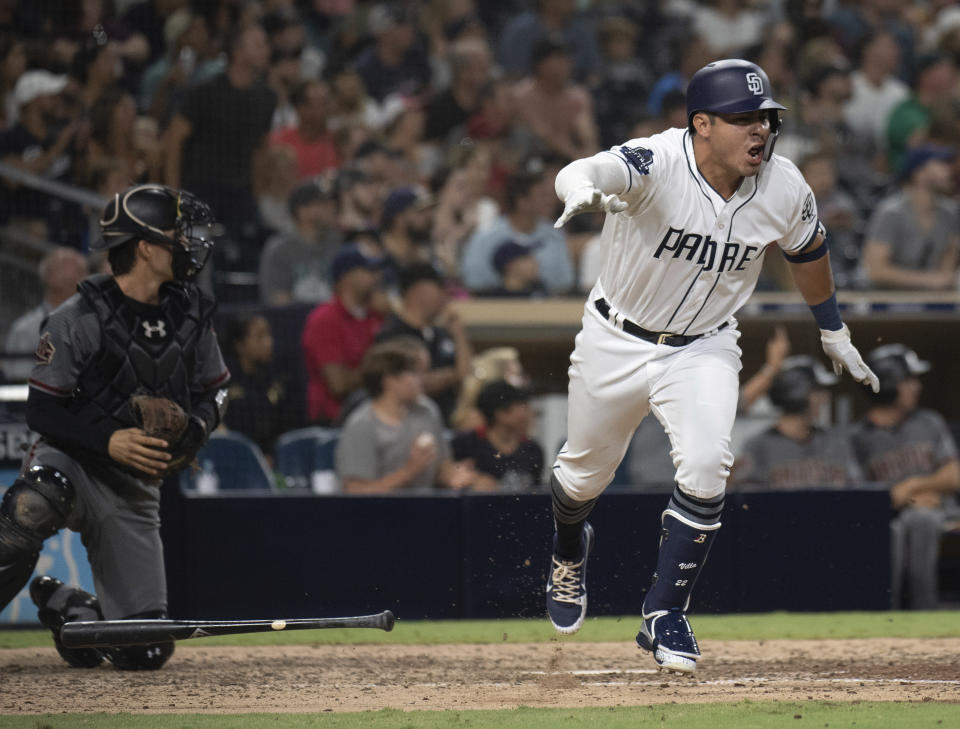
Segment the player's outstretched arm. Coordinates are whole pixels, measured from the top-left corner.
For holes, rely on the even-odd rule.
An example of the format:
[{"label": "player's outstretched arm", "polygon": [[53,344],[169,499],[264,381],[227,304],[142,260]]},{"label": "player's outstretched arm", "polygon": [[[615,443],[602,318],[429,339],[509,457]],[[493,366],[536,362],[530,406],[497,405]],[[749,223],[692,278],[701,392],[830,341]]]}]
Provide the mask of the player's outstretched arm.
[{"label": "player's outstretched arm", "polygon": [[619,213],[626,209],[627,203],[619,198],[618,194],[625,190],[627,181],[622,163],[610,154],[602,153],[588,158],[576,160],[559,171],[555,183],[555,189],[558,196],[564,203],[564,211],[555,223],[555,228],[561,228],[572,216],[585,212],[598,212]]},{"label": "player's outstretched arm", "polygon": [[852,342],[849,329],[842,321],[836,297],[827,249],[822,235],[818,235],[814,242],[798,255],[788,257],[793,277],[806,302],[810,307],[820,328],[823,349],[832,362],[835,373],[840,376],[845,368],[856,381],[869,385],[876,393],[879,389],[879,379],[866,364]]}]

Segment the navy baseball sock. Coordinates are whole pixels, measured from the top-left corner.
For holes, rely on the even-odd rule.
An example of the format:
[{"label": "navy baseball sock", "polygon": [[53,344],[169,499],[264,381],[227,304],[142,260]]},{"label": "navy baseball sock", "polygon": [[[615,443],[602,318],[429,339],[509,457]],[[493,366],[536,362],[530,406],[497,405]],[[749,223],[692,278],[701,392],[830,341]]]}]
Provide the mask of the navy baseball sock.
[{"label": "navy baseball sock", "polygon": [[596,498],[585,501],[576,501],[570,498],[563,489],[556,477],[552,474],[551,481],[552,500],[555,524],[557,535],[557,553],[561,559],[568,561],[578,561],[582,556],[582,544],[581,539],[583,524],[596,503]]}]

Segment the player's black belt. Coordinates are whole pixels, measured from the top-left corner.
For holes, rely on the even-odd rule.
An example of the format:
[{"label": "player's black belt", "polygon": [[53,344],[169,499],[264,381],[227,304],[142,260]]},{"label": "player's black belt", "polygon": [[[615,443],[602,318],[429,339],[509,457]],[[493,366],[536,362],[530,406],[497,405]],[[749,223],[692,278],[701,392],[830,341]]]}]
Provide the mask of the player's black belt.
[{"label": "player's black belt", "polygon": [[[687,335],[673,334],[665,332],[654,332],[646,329],[629,320],[622,319],[622,330],[641,339],[657,344],[664,344],[675,347],[684,346],[704,336],[704,334]],[[603,318],[609,320],[611,308],[604,298],[598,298],[594,303],[597,310]],[[714,331],[719,331],[728,326],[729,322],[724,322]]]}]

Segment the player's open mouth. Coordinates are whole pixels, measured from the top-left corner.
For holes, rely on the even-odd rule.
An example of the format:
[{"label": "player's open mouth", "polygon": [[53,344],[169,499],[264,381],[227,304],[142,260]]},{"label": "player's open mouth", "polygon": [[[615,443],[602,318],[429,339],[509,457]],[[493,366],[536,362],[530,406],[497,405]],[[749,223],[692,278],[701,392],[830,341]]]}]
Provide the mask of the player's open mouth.
[{"label": "player's open mouth", "polygon": [[755,164],[759,164],[762,160],[762,157],[764,146],[761,144],[753,146],[748,149],[748,156],[751,162]]}]

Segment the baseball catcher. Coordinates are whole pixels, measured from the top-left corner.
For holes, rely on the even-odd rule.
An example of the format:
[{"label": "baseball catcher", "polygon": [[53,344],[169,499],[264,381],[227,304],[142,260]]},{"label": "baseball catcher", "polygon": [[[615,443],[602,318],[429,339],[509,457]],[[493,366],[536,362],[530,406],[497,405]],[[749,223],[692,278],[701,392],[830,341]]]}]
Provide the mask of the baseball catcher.
[{"label": "baseball catcher", "polygon": [[24,458],[21,473],[0,502],[0,609],[12,600],[30,578],[45,540],[66,526],[80,533],[90,560],[97,596],[48,576],[37,576],[29,586],[41,622],[52,631],[58,652],[71,667],[95,667],[108,658],[118,669],[159,669],[173,652],[173,642],[117,648],[64,648],[58,632],[65,621],[166,617],[167,601],[159,518],[161,480],[188,466],[221,418],[222,386],[230,379],[212,328],[213,302],[192,282],[211,254],[213,223],[209,208],[189,193],[158,185],[140,185],[119,194],[106,206],[101,221],[103,237],[93,247],[107,250],[112,274],[96,274],[79,283],[78,292],[45,319],[30,381],[26,421],[41,437]]}]

